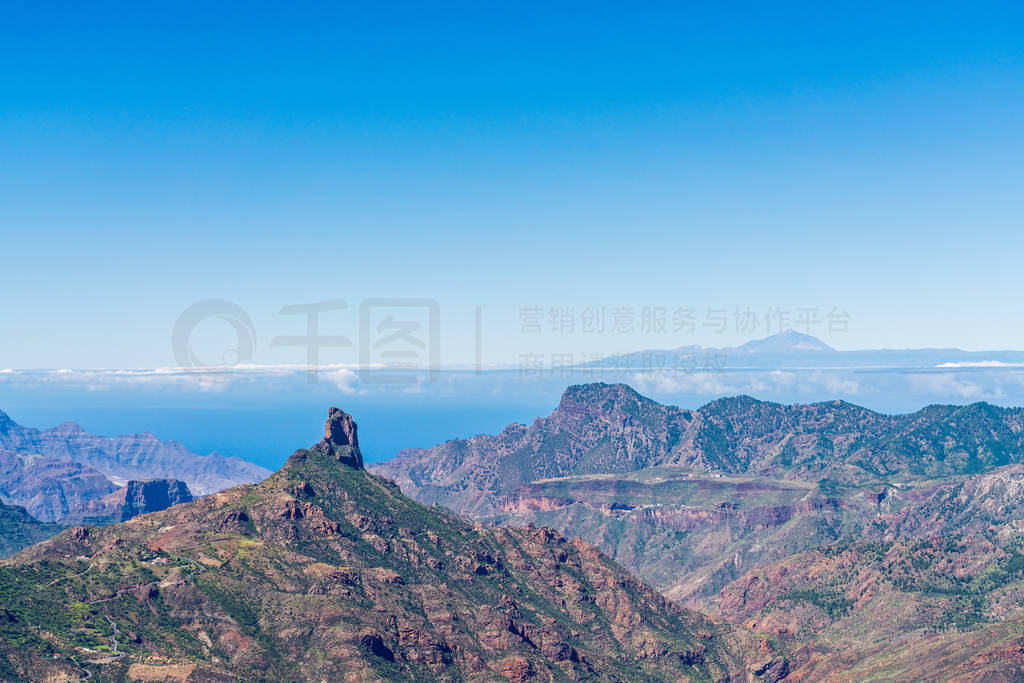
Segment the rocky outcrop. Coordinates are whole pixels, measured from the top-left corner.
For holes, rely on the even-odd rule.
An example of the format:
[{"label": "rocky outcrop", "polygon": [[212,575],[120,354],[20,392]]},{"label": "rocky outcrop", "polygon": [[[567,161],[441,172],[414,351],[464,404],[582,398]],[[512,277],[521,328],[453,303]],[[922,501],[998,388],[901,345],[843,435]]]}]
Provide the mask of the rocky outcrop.
[{"label": "rocky outcrop", "polygon": [[325,429],[324,439],[314,447],[322,452],[337,458],[339,462],[357,469],[363,469],[363,458],[359,448],[356,424],[352,416],[337,408],[331,406]]},{"label": "rocky outcrop", "polygon": [[[865,680],[1021,680],[1024,675],[1024,661],[1011,637],[1018,639],[1024,616],[1020,607],[1024,558],[1019,551],[1019,516],[1012,520],[979,519],[980,533],[936,532],[922,537],[902,537],[892,541],[846,542],[784,557],[763,567],[747,571],[725,586],[712,603],[718,616],[788,641],[799,654],[791,663],[799,680]],[[929,508],[930,499],[908,507]],[[979,486],[965,485],[961,488],[977,490]]]},{"label": "rocky outcrop", "polygon": [[174,505],[190,502],[193,498],[187,486],[182,482],[171,479],[157,479],[144,481],[130,481],[123,487],[99,500],[91,502],[64,520],[70,523],[106,524],[126,521],[137,515],[164,510]]}]

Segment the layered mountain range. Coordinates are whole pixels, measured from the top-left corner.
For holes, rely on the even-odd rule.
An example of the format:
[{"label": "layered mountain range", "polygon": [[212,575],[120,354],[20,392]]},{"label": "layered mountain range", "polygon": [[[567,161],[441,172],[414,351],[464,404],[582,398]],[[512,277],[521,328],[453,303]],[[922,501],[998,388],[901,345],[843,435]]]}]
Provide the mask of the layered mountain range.
[{"label": "layered mountain range", "polygon": [[1024,559],[1018,559],[1024,538],[1024,455],[1022,411],[980,403],[963,406],[935,405],[907,415],[883,415],[842,401],[785,406],[741,396],[714,401],[697,410],[683,410],[651,401],[624,385],[570,386],[552,415],[490,435],[403,452],[391,462],[372,467],[421,500],[446,505],[487,521],[513,525],[545,524],[593,544],[673,600],[766,633],[791,647],[794,678],[812,680],[941,680],[946,679],[1015,680],[1024,675],[1024,610]]},{"label": "layered mountain range", "polygon": [[283,468],[260,484],[241,486],[105,527],[75,527],[0,564],[0,677],[76,681],[95,676],[105,680],[541,680],[780,680],[790,667],[768,639],[677,606],[640,583],[591,546],[543,528],[482,527],[440,508],[424,506],[404,496],[392,483],[363,469],[355,422],[343,412],[332,409],[322,442],[292,454]]},{"label": "layered mountain range", "polygon": [[39,430],[18,425],[0,411],[0,450],[41,455],[51,459],[75,462],[96,470],[116,485],[122,485],[130,479],[174,478],[184,482],[195,495],[205,495],[237,484],[258,481],[270,474],[268,470],[238,458],[222,456],[216,453],[205,456],[196,455],[177,442],[160,440],[150,433],[106,437],[89,434],[75,422],[65,422],[49,429]]},{"label": "layered mountain range", "polygon": [[[841,401],[785,406],[741,396],[716,400],[694,411],[662,405],[619,383],[569,386],[553,414],[500,432],[402,452],[392,461],[364,467],[354,420],[332,408],[321,443],[293,453],[283,469],[259,484],[245,484],[195,500],[183,481],[128,481],[119,488],[90,466],[53,456],[7,450],[0,461],[8,479],[52,471],[48,495],[75,502],[64,522],[110,525],[73,528],[0,564],[0,676],[222,681],[237,678],[392,680],[412,679],[609,680],[1018,680],[1024,672],[1024,410],[984,404],[930,406],[909,415],[885,415]],[[60,531],[17,508],[0,507],[11,551]],[[445,508],[473,516],[485,526],[472,523]],[[616,562],[659,592],[633,580]]]},{"label": "layered mountain range", "polygon": [[622,384],[596,384],[569,386],[554,413],[527,426],[513,423],[498,434],[449,441],[430,449],[407,449],[388,462],[373,466],[373,470],[396,481],[404,490],[422,500],[440,503],[467,514],[482,515],[498,511],[504,498],[523,484],[552,477],[626,473],[656,466],[671,466],[706,473],[754,475],[815,482],[831,476],[853,484],[881,478],[939,477],[977,472],[1012,463],[1024,462],[1024,410],[979,403],[964,406],[936,405],[908,415],[885,415],[842,401],[789,406],[741,396],[716,400],[695,411],[658,404]]},{"label": "layered mountain range", "polygon": [[[66,422],[50,429],[40,430],[21,426],[0,411],[0,500],[24,506],[33,516],[44,521],[74,521],[89,515],[89,506],[101,505],[101,499],[125,487],[128,483],[159,479],[173,480],[195,495],[205,495],[237,484],[261,481],[270,471],[240,459],[215,454],[200,456],[192,453],[179,443],[160,440],[148,433],[111,437],[88,434],[76,423]],[[151,510],[152,502],[142,507]]]}]

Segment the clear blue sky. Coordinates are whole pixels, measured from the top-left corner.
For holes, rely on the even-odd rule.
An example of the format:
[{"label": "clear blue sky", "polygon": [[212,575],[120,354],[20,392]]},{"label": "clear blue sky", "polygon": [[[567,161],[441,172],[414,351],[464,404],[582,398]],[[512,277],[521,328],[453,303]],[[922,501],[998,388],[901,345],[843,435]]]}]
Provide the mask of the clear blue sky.
[{"label": "clear blue sky", "polygon": [[[422,3],[254,3],[245,9],[204,3],[43,3],[7,2],[0,28],[0,367],[153,367],[173,363],[168,335],[179,312],[197,300],[218,296],[237,302],[255,319],[261,338],[302,331],[276,313],[284,305],[344,297],[353,310],[367,296],[420,296],[439,300],[446,325],[445,361],[471,361],[472,306],[484,306],[488,360],[506,360],[521,348],[515,317],[519,305],[747,307],[840,306],[852,316],[848,335],[822,337],[839,348],[898,346],[1024,347],[1020,259],[1024,252],[1024,16],[1022,3],[820,3],[468,4],[427,7]],[[530,342],[540,350],[735,343],[753,335],[698,332],[684,338],[588,340],[542,337]],[[272,362],[301,361],[284,353],[259,357]]]}]

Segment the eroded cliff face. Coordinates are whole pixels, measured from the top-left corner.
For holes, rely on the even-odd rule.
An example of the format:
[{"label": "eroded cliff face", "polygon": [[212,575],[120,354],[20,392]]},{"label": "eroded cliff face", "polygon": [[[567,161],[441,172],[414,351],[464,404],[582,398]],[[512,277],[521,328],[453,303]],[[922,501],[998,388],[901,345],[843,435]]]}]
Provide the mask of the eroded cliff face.
[{"label": "eroded cliff face", "polygon": [[[29,596],[0,620],[0,652],[8,669],[33,677],[81,675],[81,667],[113,678],[150,665],[152,655],[166,656],[194,676],[322,680],[480,679],[501,677],[511,680],[615,679],[620,680],[779,680],[789,665],[765,640],[676,606],[638,582],[587,543],[567,539],[544,527],[482,527],[440,509],[425,507],[405,497],[394,485],[361,469],[353,423],[332,411],[324,442],[293,454],[283,469],[259,485],[242,486],[107,527],[73,529],[0,565],[0,591]],[[124,636],[121,657],[76,654],[82,666],[67,659],[91,632],[102,642],[109,618]],[[73,620],[64,607],[72,601],[86,605]],[[18,649],[5,646],[16,639],[26,644]],[[55,651],[66,655],[57,661],[45,655]]]},{"label": "eroded cliff face", "polygon": [[96,501],[92,501],[65,519],[66,523],[107,524],[126,521],[137,515],[164,510],[172,506],[192,501],[193,497],[184,483],[173,479],[159,479],[143,481],[129,481],[126,485]]},{"label": "eroded cliff face", "polygon": [[669,467],[653,468],[623,476],[570,477],[525,484],[503,501],[501,520],[507,523],[542,522],[580,534],[674,600],[776,638],[795,653],[790,661],[793,680],[858,680],[874,676],[890,680],[1018,680],[1024,672],[1016,652],[1024,652],[1020,631],[1024,622],[1024,563],[1020,543],[1024,522],[1024,466],[1008,465],[986,473],[898,484],[812,485],[790,480],[708,475]]},{"label": "eroded cliff face", "polygon": [[719,589],[747,570],[791,553],[833,542],[872,523],[879,513],[902,504],[903,498],[894,493],[882,506],[853,489],[840,496],[822,494],[818,486],[802,482],[751,477],[710,477],[704,473],[661,466],[625,475],[571,477],[546,480],[522,486],[505,498],[493,520],[514,525],[533,523],[550,525],[595,544],[615,560],[672,599],[692,607],[702,607]]}]

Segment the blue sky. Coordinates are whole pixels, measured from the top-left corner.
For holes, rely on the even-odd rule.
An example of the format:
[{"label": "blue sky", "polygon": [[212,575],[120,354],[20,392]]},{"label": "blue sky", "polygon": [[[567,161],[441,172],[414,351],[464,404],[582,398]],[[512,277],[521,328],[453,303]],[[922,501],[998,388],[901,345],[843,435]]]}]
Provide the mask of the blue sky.
[{"label": "blue sky", "polygon": [[[0,30],[0,230],[2,238],[0,368],[170,366],[170,329],[191,303],[216,296],[238,303],[256,321],[260,362],[301,362],[294,350],[270,349],[270,336],[296,333],[298,321],[278,315],[280,307],[344,297],[353,311],[368,297],[410,296],[437,299],[442,311],[445,362],[473,360],[473,308],[483,306],[485,361],[507,361],[523,350],[608,352],[696,343],[723,346],[761,335],[699,329],[687,335],[592,337],[520,334],[519,307],[661,307],[846,310],[851,316],[847,334],[811,330],[838,348],[954,346],[973,348],[1023,348],[1019,273],[1024,244],[1024,10],[1019,3],[855,3],[839,9],[822,3],[705,3],[489,5],[254,4],[244,10],[205,3],[7,4]],[[341,350],[323,360],[352,360]],[[340,317],[323,325],[352,326]]]}]

